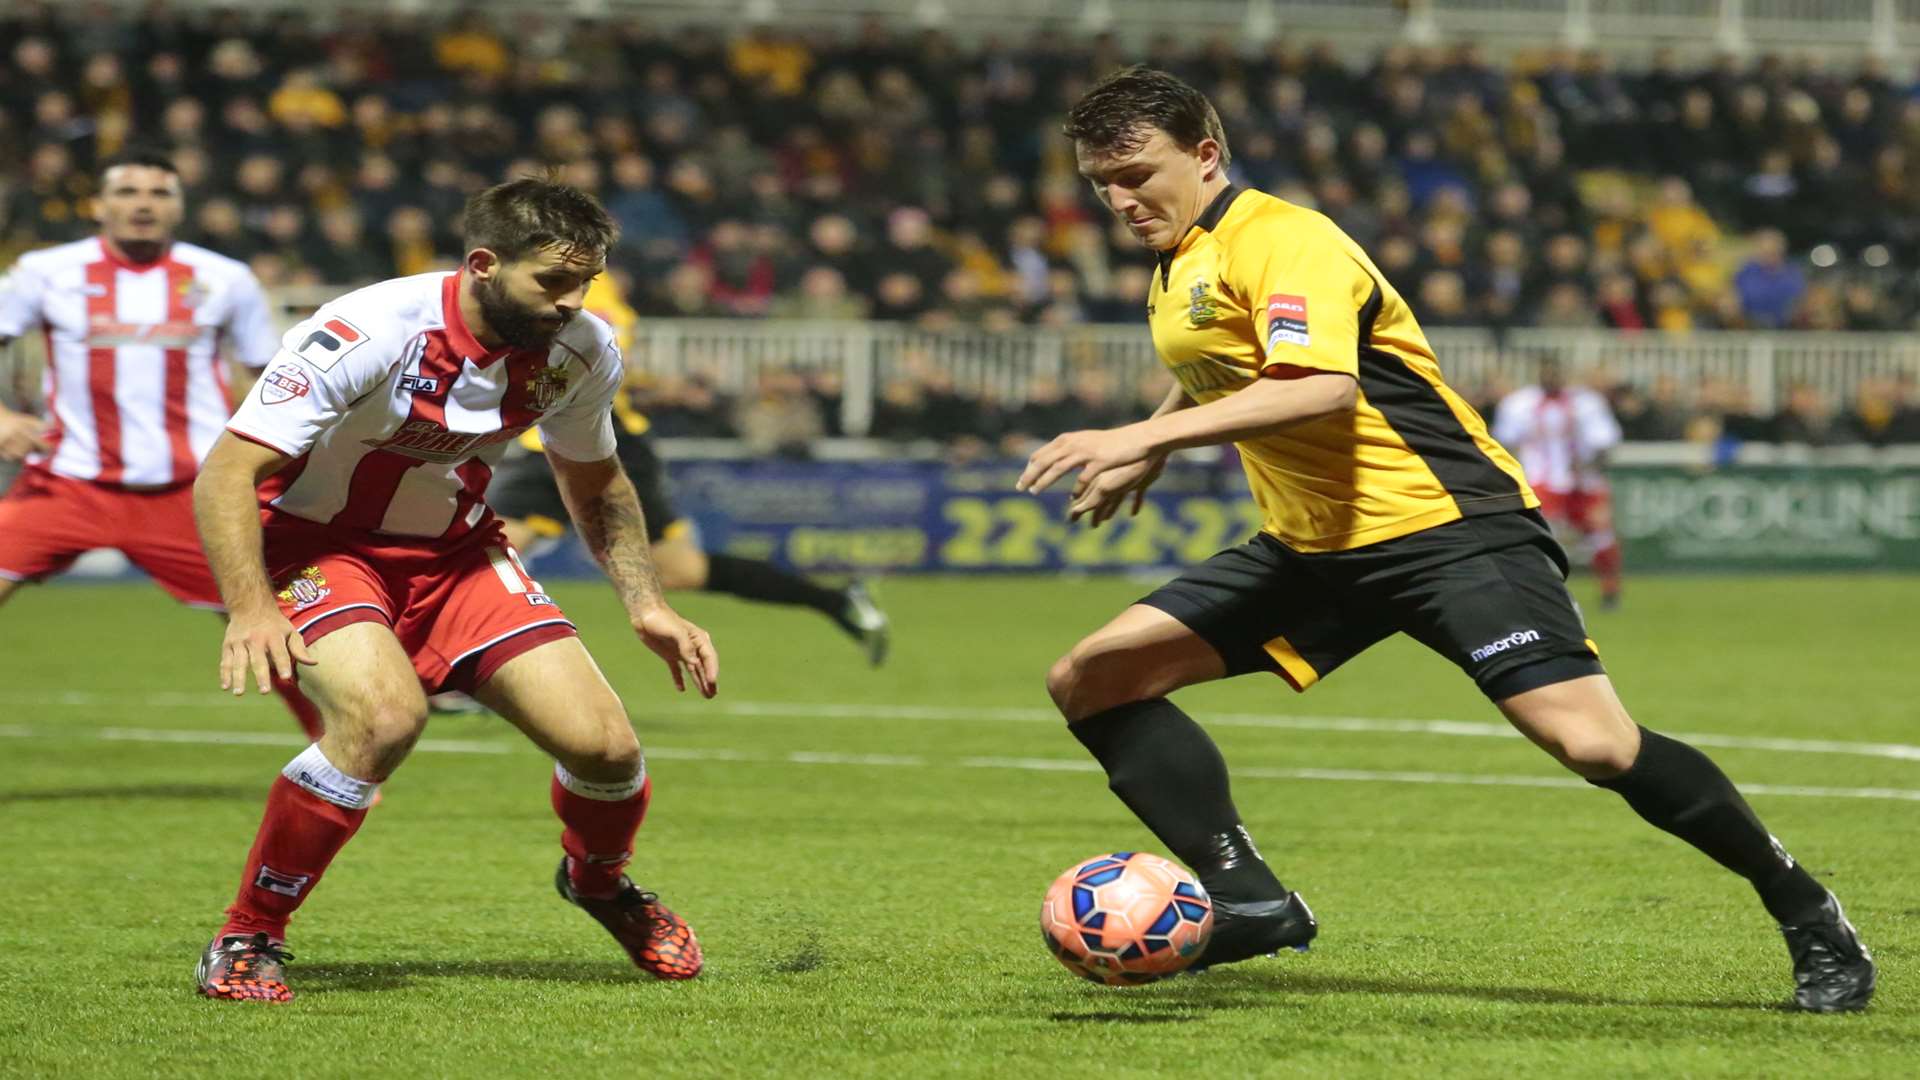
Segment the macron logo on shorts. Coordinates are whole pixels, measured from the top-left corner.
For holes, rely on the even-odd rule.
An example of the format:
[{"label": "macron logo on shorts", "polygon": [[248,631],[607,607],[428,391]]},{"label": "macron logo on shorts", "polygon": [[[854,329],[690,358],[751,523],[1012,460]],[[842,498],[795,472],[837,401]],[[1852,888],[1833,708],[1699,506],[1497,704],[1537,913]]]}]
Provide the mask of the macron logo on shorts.
[{"label": "macron logo on shorts", "polygon": [[1469,658],[1475,662],[1480,662],[1511,649],[1542,640],[1540,631],[1529,629],[1515,632],[1507,636],[1488,643],[1474,650]]}]

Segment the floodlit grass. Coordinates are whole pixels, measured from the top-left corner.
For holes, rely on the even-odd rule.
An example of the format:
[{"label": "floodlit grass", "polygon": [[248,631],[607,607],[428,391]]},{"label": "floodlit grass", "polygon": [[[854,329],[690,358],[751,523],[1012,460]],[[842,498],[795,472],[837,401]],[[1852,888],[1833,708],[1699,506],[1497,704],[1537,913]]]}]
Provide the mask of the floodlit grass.
[{"label": "floodlit grass", "polygon": [[[674,696],[660,663],[629,638],[605,587],[579,583],[556,590],[633,713],[657,788],[632,872],[696,925],[710,963],[699,981],[671,986],[638,976],[597,926],[551,893],[559,829],[547,806],[547,763],[496,718],[442,717],[292,926],[294,1003],[281,1008],[208,1002],[192,994],[191,966],[232,894],[269,782],[301,742],[272,698],[233,702],[214,693],[217,624],[140,585],[54,586],[21,594],[0,617],[0,1075],[879,1075],[1547,1075],[1909,1075],[1920,1050],[1920,1012],[1904,975],[1920,948],[1920,800],[1920,759],[1852,744],[1916,743],[1912,677],[1920,578],[1812,577],[1634,580],[1624,612],[1591,616],[1593,631],[1636,718],[1662,731],[1732,737],[1710,750],[1738,782],[1879,792],[1875,797],[1757,793],[1752,802],[1795,853],[1838,891],[1883,965],[1881,996],[1865,1016],[1811,1018],[1779,1010],[1791,986],[1784,946],[1745,885],[1636,818],[1614,796],[1574,784],[1522,740],[1486,727],[1499,719],[1461,675],[1407,641],[1388,642],[1302,697],[1264,676],[1181,694],[1241,771],[1236,799],[1270,861],[1313,902],[1324,929],[1313,951],[1135,989],[1106,990],[1071,979],[1042,949],[1035,920],[1045,885],[1074,859],[1115,848],[1156,848],[1045,707],[1044,670],[1074,640],[1145,589],[1111,579],[919,579],[887,584],[899,638],[890,667],[873,673],[823,619],[697,595],[681,608],[714,631],[725,661],[720,699]],[[1345,720],[1470,722],[1413,731]],[[1831,753],[1759,742],[1826,739]]]}]

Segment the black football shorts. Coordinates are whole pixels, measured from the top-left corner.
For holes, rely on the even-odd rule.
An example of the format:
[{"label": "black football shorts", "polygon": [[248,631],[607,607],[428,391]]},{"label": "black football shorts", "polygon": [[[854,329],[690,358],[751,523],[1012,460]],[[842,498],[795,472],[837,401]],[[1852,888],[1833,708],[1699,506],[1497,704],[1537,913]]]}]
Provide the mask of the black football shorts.
[{"label": "black football shorts", "polygon": [[1459,665],[1494,702],[1542,686],[1604,671],[1579,611],[1565,586],[1568,559],[1539,513],[1531,510],[1473,517],[1345,552],[1297,553],[1265,533],[1216,555],[1139,601],[1176,618],[1217,649],[1230,675],[1269,670],[1302,691],[1375,643],[1397,632],[1405,633]]}]

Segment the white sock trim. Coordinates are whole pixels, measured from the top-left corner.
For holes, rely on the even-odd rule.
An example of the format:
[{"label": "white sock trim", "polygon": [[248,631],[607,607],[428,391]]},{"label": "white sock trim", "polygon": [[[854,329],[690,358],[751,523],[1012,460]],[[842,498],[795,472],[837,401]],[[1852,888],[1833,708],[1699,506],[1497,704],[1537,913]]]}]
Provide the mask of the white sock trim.
[{"label": "white sock trim", "polygon": [[379,787],[377,783],[358,779],[344,773],[331,763],[316,742],[291,760],[283,770],[283,776],[317,797],[351,811],[369,808]]},{"label": "white sock trim", "polygon": [[632,780],[612,783],[589,781],[574,776],[556,761],[555,775],[559,783],[569,791],[584,798],[600,801],[619,802],[631,799],[639,793],[646,781],[644,760]]}]

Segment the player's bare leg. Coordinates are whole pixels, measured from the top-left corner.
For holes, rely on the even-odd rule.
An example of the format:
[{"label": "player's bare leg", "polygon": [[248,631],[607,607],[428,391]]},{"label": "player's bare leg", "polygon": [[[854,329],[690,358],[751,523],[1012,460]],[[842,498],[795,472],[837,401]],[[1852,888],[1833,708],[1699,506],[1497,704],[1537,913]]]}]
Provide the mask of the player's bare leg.
[{"label": "player's bare leg", "polygon": [[1833,895],[1796,862],[1768,831],[1720,768],[1696,748],[1636,725],[1604,675],[1591,675],[1534,689],[1499,701],[1499,708],[1522,733],[1588,782],[1617,792],[1649,823],[1680,838],[1751,883],[1785,935],[1796,972],[1795,1006],[1808,1011],[1829,1012],[1864,1008],[1873,994],[1876,974],[1872,960]]},{"label": "player's bare leg", "polygon": [[0,575],[0,606],[4,606],[7,601],[17,590],[21,582]]},{"label": "player's bare leg", "polygon": [[403,761],[426,724],[426,702],[415,672],[399,642],[384,624],[364,621],[339,628],[307,647],[318,663],[304,669],[302,681],[320,707],[326,723],[325,737],[295,757],[275,781],[236,897],[221,928],[202,957],[196,974],[202,994],[222,999],[285,1002],[293,997],[283,975],[287,922],[362,822],[379,786]]},{"label": "player's bare leg", "polygon": [[1180,860],[1192,868],[1215,901],[1216,924],[1208,947],[1192,971],[1290,948],[1304,948],[1317,932],[1317,923],[1304,901],[1276,878],[1255,847],[1233,803],[1225,760],[1204,730],[1164,696],[1177,689],[1225,676],[1225,663],[1215,649],[1172,615],[1150,606],[1135,604],[1080,642],[1048,672],[1048,690],[1075,735],[1101,763],[1116,794]]},{"label": "player's bare leg", "polygon": [[481,702],[510,721],[557,761],[549,796],[565,827],[556,886],[562,897],[587,911],[615,937],[636,965],[661,979],[688,979],[700,973],[702,953],[691,928],[651,893],[640,889],[623,873],[652,794],[641,750],[621,702],[578,638],[568,638],[540,645],[502,665],[474,694]]}]

